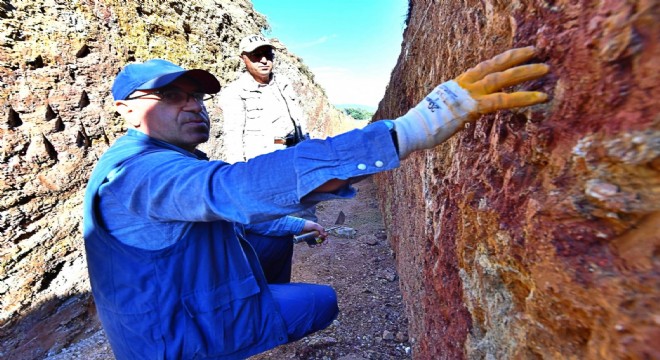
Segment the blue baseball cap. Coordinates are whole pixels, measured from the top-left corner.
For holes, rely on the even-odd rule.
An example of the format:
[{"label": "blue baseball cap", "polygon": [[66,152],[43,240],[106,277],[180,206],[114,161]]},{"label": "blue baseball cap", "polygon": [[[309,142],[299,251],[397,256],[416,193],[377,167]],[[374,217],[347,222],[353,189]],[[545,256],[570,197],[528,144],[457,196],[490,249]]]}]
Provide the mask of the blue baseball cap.
[{"label": "blue baseball cap", "polygon": [[142,90],[157,89],[166,86],[182,76],[189,78],[196,82],[200,86],[200,91],[209,94],[214,94],[220,91],[220,85],[216,77],[207,71],[199,69],[187,70],[166,60],[160,59],[152,59],[142,63],[134,63],[126,65],[115,78],[112,88],[112,92],[114,100],[124,100],[132,93],[137,90]]}]

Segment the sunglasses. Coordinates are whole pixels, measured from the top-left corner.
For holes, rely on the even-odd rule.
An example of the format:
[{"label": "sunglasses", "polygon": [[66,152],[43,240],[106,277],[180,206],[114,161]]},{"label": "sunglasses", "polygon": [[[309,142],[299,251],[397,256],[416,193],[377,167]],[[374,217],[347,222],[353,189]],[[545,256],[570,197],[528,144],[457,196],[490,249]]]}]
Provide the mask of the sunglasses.
[{"label": "sunglasses", "polygon": [[274,59],[274,55],[275,55],[272,49],[266,48],[268,49],[263,49],[254,51],[246,54],[250,59],[252,62],[256,62],[260,61],[264,57],[268,60],[272,61]]},{"label": "sunglasses", "polygon": [[205,101],[212,99],[214,95],[197,92],[189,93],[177,88],[170,88],[166,89],[162,89],[128,98],[125,100],[133,100],[145,97],[151,95],[155,95],[159,98],[154,100],[161,101],[169,105],[183,106],[183,105],[187,104],[191,97],[197,102],[201,104]]}]

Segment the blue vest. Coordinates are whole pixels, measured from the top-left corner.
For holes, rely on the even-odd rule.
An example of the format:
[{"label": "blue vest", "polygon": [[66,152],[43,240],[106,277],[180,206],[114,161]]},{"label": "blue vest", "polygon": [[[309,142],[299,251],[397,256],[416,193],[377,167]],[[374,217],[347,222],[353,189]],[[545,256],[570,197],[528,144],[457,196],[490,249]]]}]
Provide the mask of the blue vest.
[{"label": "blue vest", "polygon": [[152,141],[124,136],[118,140],[101,158],[92,174],[85,194],[83,223],[86,254],[91,285],[99,317],[117,359],[228,359],[245,358],[287,342],[286,326],[270,293],[256,255],[242,234],[242,228],[231,222],[223,221],[191,223],[185,237],[173,245],[161,250],[144,250],[123,244],[107,232],[99,221],[97,193],[111,170],[130,158],[157,151],[172,151]]}]

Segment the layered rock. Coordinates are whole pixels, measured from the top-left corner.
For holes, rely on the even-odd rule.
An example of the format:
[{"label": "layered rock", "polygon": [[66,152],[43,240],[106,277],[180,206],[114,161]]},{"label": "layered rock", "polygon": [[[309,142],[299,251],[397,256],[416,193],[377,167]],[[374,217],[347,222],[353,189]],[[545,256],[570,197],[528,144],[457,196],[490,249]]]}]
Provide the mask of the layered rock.
[{"label": "layered rock", "polygon": [[418,359],[530,359],[534,358],[635,359],[660,358],[660,205],[660,66],[660,17],[657,1],[492,1],[412,0],[401,54],[375,119],[401,116],[439,83],[453,78],[471,66],[509,48],[534,45],[540,50],[537,59],[552,66],[551,73],[543,79],[519,88],[544,90],[551,95],[551,102],[524,110],[504,111],[483,117],[438,148],[410,156],[397,171],[377,176],[382,207],[395,252],[415,344],[413,352]]},{"label": "layered rock", "polygon": [[[124,0],[72,1],[47,0],[43,1],[5,1],[0,4],[0,100],[1,137],[2,141],[0,191],[0,230],[2,237],[0,260],[0,358],[35,358],[57,349],[99,327],[89,291],[81,230],[81,207],[86,180],[98,158],[114,140],[126,131],[124,124],[114,111],[110,88],[115,75],[125,63],[157,57],[170,60],[189,68],[204,68],[217,75],[223,85],[234,79],[241,67],[237,52],[239,39],[268,28],[265,17],[255,12],[248,0],[176,1],[169,2]],[[312,136],[323,136],[346,124],[346,118],[330,104],[302,62],[282,45],[277,58],[277,67],[294,79],[311,121]],[[222,119],[216,103],[211,103],[209,111],[214,121],[213,138],[203,149],[216,158],[222,157],[222,145],[219,139]]]}]

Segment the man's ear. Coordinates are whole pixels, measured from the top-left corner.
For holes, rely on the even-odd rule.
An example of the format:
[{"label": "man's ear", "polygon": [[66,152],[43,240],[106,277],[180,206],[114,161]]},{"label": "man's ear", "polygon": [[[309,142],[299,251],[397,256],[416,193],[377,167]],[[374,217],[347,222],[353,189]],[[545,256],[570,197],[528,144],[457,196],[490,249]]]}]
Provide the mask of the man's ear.
[{"label": "man's ear", "polygon": [[130,104],[123,100],[116,100],[115,103],[116,111],[126,120],[128,124],[137,129],[140,125],[140,119],[134,116],[134,112]]}]

